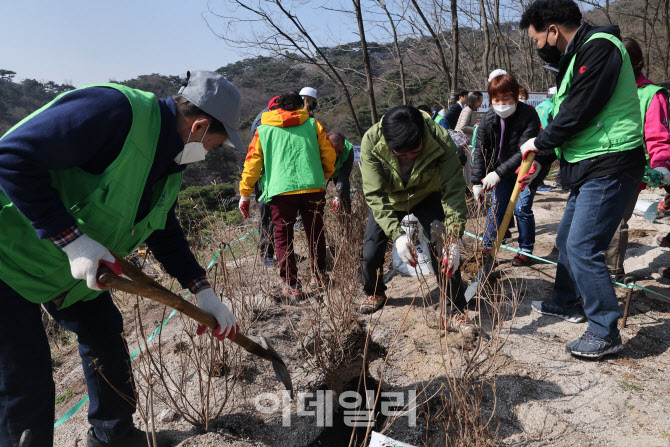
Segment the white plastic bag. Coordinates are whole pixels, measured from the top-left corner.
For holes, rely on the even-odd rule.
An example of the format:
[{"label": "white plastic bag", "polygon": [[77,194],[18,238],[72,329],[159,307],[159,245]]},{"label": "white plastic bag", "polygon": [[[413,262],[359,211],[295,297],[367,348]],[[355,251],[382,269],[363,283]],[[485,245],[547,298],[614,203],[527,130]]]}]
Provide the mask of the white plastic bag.
[{"label": "white plastic bag", "polygon": [[392,259],[394,268],[401,274],[407,276],[416,276],[419,269],[423,275],[428,275],[433,273],[430,258],[429,245],[424,233],[423,229],[418,220],[413,214],[404,217],[401,223],[403,229],[410,239],[414,241],[414,249],[417,255],[418,263],[416,269],[403,262],[400,258],[395,247],[393,248]]}]

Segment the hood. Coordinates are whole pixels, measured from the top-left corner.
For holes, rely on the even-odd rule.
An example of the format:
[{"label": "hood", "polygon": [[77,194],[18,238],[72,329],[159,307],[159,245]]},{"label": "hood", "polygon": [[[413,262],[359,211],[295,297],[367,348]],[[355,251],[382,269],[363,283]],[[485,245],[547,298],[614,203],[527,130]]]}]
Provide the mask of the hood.
[{"label": "hood", "polygon": [[643,73],[640,73],[638,77],[636,79],[636,86],[639,88],[646,86],[646,85],[653,84],[653,82],[648,79]]},{"label": "hood", "polygon": [[310,117],[308,111],[304,109],[300,109],[295,111],[288,111],[281,109],[277,109],[263,113],[261,117],[261,125],[267,125],[275,127],[291,127],[300,125],[307,121]]}]

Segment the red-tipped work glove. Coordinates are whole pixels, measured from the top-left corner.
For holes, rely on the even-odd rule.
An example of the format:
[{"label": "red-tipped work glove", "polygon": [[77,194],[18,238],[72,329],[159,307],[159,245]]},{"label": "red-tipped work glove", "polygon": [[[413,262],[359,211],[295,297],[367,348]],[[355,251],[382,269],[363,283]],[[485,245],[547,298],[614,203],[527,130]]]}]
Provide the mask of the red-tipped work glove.
[{"label": "red-tipped work glove", "polygon": [[245,197],[241,196],[240,199],[239,204],[239,208],[242,214],[245,219],[248,218],[249,214],[250,202],[251,201],[250,197]]},{"label": "red-tipped work glove", "polygon": [[501,180],[500,176],[494,171],[491,171],[482,181],[482,187],[484,191],[489,191],[493,189]]},{"label": "red-tipped work glove", "polygon": [[483,202],[484,200],[484,194],[482,185],[473,185],[473,195],[476,201]]},{"label": "red-tipped work glove", "polygon": [[535,154],[539,153],[539,149],[535,146],[535,138],[531,138],[523,144],[521,145],[520,150],[522,154],[522,160],[526,161],[525,160],[526,158],[529,153],[535,153]]},{"label": "red-tipped work glove", "polygon": [[459,268],[460,264],[460,249],[462,245],[462,240],[459,238],[457,242],[453,242],[447,246],[448,250],[444,252],[443,256],[442,265],[442,271],[446,276],[447,279],[451,279],[455,271]]},{"label": "red-tipped work glove", "polygon": [[[520,190],[524,191],[527,186],[536,178],[542,168],[540,162],[533,161],[530,169],[528,173],[523,176],[523,177],[517,181],[521,185]],[[520,166],[515,172],[518,174],[520,169]]]},{"label": "red-tipped work glove", "polygon": [[[211,287],[203,290],[196,293],[197,301],[197,307],[206,312],[212,315],[216,318],[218,325],[213,331],[212,335],[220,340],[227,338],[234,340],[239,329],[234,316],[227,306],[221,301]],[[196,334],[201,335],[206,331],[207,327],[203,325],[199,325]]]},{"label": "red-tipped work glove", "polygon": [[333,200],[331,208],[332,211],[336,211],[339,207],[340,203],[340,201],[339,197],[337,197]]},{"label": "red-tipped work glove", "polygon": [[77,279],[85,280],[88,288],[93,290],[100,291],[107,287],[97,282],[97,273],[100,265],[103,264],[109,267],[111,271],[117,275],[122,275],[122,269],[109,250],[99,243],[85,234],[83,234],[76,239],[63,247],[61,248],[67,255],[69,260],[72,276]]},{"label": "red-tipped work glove", "polygon": [[659,203],[657,207],[658,213],[660,215],[662,215],[669,211],[670,211],[670,194],[665,196],[664,200]]},{"label": "red-tipped work glove", "polygon": [[396,249],[401,260],[412,267],[416,267],[417,263],[417,256],[415,252],[410,245],[410,240],[407,234],[403,234],[396,239],[395,244]]}]

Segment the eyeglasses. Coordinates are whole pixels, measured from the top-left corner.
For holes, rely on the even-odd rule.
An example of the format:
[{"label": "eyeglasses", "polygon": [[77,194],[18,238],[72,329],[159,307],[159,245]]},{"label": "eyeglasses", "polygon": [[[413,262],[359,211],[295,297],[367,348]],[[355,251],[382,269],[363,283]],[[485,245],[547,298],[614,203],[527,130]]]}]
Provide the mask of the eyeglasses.
[{"label": "eyeglasses", "polygon": [[400,151],[392,150],[395,156],[407,158],[405,157],[411,157],[416,156],[420,154],[423,148],[422,144],[420,144],[419,147],[413,150],[409,151]]}]

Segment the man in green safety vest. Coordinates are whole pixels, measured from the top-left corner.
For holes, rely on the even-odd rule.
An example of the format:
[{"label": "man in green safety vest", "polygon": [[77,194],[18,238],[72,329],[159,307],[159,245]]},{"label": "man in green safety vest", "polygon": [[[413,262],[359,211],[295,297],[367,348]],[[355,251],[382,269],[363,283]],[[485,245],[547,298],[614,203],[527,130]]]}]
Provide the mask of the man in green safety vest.
[{"label": "man in green safety vest", "polygon": [[635,80],[629,54],[622,45],[618,26],[595,27],[581,22],[582,16],[578,6],[573,0],[534,0],[522,15],[520,26],[537,45],[540,58],[557,68],[557,90],[553,99],[552,120],[539,134],[521,147],[524,157],[531,152],[554,151],[559,159],[563,188],[570,191],[563,217],[559,225],[556,242],[559,252],[553,299],[545,301],[532,301],[532,308],[541,314],[555,316],[576,324],[588,320],[588,327],[582,337],[566,345],[566,350],[576,357],[597,358],[621,351],[623,347],[617,324],[621,314],[604,255],[628,204],[642,179],[646,164]]},{"label": "man in green safety vest", "polygon": [[203,71],[190,72],[178,95],[158,100],[153,94],[110,83],[84,87],[61,95],[17,124],[0,139],[0,302],[0,339],[0,446],[17,446],[23,431],[31,430],[33,447],[53,445],[55,395],[49,346],[40,313],[40,304],[61,326],[77,334],[81,359],[90,400],[88,418],[91,425],[86,436],[86,446],[147,446],[146,435],[133,426],[135,391],[121,315],[107,290],[97,282],[97,272],[102,263],[118,275],[122,272],[112,253],[125,257],[145,242],[166,271],[197,296],[197,306],[215,316],[220,326],[212,333],[219,338],[234,337],[237,329],[235,317],[213,290],[203,269],[196,261],[177,219],[174,206],[186,164],[203,160],[207,151],[230,140],[239,150],[245,150],[237,131],[240,117],[240,94],[232,84],[216,73]]},{"label": "man in green safety vest", "polygon": [[556,92],[556,87],[552,87],[548,90],[547,97],[536,107],[536,111],[539,117],[541,122],[542,128],[545,128],[548,124],[550,115],[552,111],[553,107],[553,102],[552,98]]},{"label": "man in green safety vest", "polygon": [[341,204],[345,213],[351,213],[350,177],[354,161],[354,155],[353,146],[340,132],[333,132],[328,135],[337,155],[335,166],[335,171],[330,179],[335,183],[336,191],[336,196],[333,202],[333,208],[337,210]]}]

